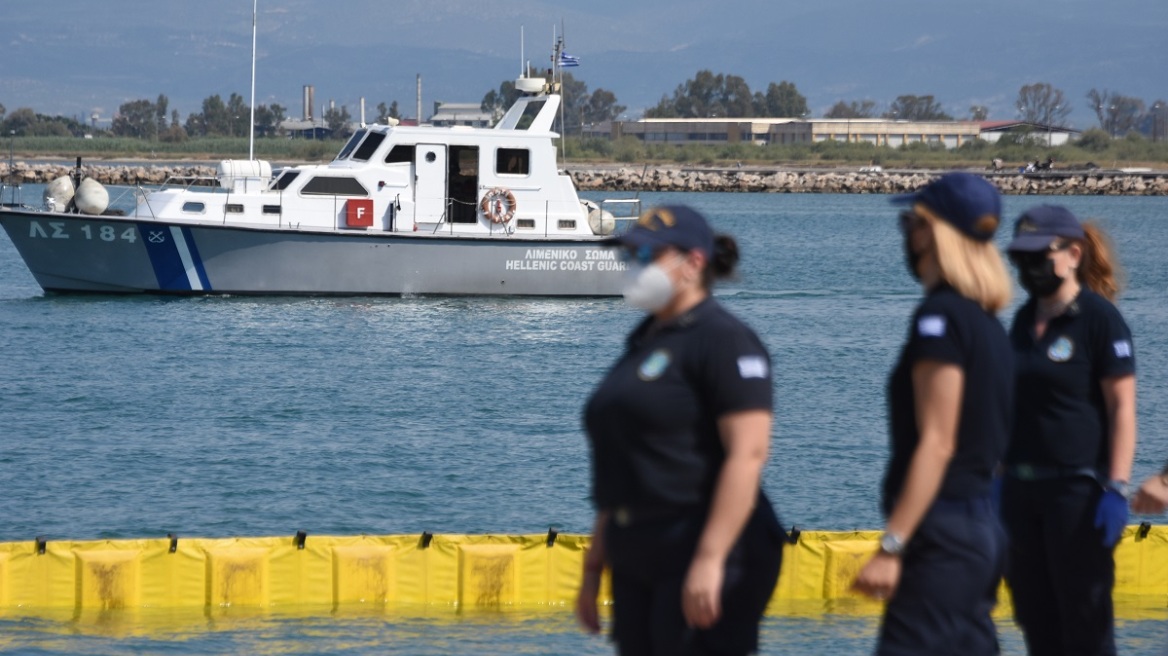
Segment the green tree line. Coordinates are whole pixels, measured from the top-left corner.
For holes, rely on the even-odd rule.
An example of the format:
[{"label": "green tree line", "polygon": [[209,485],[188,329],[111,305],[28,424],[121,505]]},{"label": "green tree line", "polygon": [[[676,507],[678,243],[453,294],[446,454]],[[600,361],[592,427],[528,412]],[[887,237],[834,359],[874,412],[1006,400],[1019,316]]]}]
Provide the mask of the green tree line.
[{"label": "green tree line", "polygon": [[[240,94],[231,92],[225,101],[218,93],[203,99],[199,110],[182,119],[165,95],[125,102],[120,106],[107,132],[66,117],[42,115],[25,106],[9,113],[0,103],[0,136],[109,136],[141,139],[161,143],[180,143],[188,139],[247,136],[249,132],[251,109]],[[805,97],[791,81],[770,82],[764,91],[753,91],[741,76],[701,70],[644,112],[648,118],[692,118],[809,117],[810,113]],[[1092,88],[1086,95],[1087,106],[1096,114],[1099,130],[1113,139],[1134,133],[1150,136],[1156,142],[1168,136],[1168,100],[1147,101],[1110,90]],[[948,109],[931,94],[901,94],[885,106],[872,99],[840,99],[824,113],[824,118],[883,118],[919,121],[947,121],[961,113],[964,120],[986,121],[990,115],[985,105],[972,105],[965,114]],[[556,128],[565,135],[581,134],[583,126],[614,120],[626,111],[613,91],[601,88],[590,91],[586,82],[565,72],[562,79],[563,123]],[[1021,86],[1015,102],[1016,120],[1052,127],[1063,127],[1074,106],[1063,91],[1044,81]],[[257,136],[282,136],[280,127],[287,117],[287,107],[274,103],[257,105],[254,124]],[[519,95],[511,80],[484,94],[480,107],[498,118]],[[334,137],[343,138],[353,119],[347,106],[327,110],[322,118]],[[397,101],[377,104],[377,121],[400,117]]]}]

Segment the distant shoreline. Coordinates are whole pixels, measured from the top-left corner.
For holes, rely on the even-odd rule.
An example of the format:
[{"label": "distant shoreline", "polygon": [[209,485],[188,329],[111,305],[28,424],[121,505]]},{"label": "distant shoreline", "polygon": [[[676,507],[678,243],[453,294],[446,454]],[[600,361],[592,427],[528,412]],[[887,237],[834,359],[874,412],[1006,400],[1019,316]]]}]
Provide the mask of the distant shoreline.
[{"label": "distant shoreline", "polygon": [[[667,165],[567,164],[561,166],[581,191],[679,191],[777,193],[847,193],[892,194],[915,190],[942,171],[912,169],[874,170],[870,167],[815,168],[766,166],[706,167]],[[1168,170],[1141,169],[1056,170],[1028,173],[966,169],[986,176],[1006,195],[1129,195],[1168,196]],[[205,161],[168,162],[164,165],[154,162],[120,162],[83,163],[83,174],[107,185],[161,184],[172,178],[214,178],[218,167]],[[73,164],[17,161],[13,166],[16,182],[7,162],[0,163],[0,177],[6,184],[45,183],[73,171]]]}]

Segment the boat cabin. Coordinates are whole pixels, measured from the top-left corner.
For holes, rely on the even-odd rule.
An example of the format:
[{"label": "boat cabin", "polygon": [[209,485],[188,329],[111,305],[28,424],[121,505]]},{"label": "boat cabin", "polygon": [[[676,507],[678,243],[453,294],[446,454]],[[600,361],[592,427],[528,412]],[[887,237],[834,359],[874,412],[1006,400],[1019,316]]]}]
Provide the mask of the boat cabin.
[{"label": "boat cabin", "polygon": [[520,98],[493,128],[372,125],[357,130],[328,165],[290,166],[273,177],[265,162],[223,161],[218,176],[219,188],[210,193],[191,193],[196,187],[149,192],[136,211],[137,216],[163,220],[226,223],[311,230],[370,231],[468,237],[522,236],[560,239],[593,238],[606,231],[597,221],[597,229],[590,228],[589,207],[583,207],[570,177],[558,170],[552,125],[562,99],[541,89]]}]

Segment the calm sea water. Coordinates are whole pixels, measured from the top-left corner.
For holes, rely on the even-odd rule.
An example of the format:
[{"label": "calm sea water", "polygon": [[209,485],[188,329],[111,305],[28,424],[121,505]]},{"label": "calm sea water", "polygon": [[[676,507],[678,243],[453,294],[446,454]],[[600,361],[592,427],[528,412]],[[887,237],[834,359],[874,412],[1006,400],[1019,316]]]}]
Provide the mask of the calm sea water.
[{"label": "calm sea water", "polygon": [[[488,298],[308,299],[44,296],[6,237],[0,252],[0,539],[196,536],[450,532],[541,533],[551,525],[568,532],[590,531],[587,451],[578,416],[587,394],[614,357],[638,315],[616,299],[565,300]],[[646,193],[644,202],[690,203],[741,242],[741,278],[718,289],[720,299],[757,330],[774,354],[778,420],[765,482],[785,524],[817,529],[879,528],[877,489],[886,456],[883,386],[919,291],[905,271],[893,208],[885,196]],[[335,615],[124,616],[96,622],[70,616],[29,618],[0,614],[0,650],[58,653],[610,653],[605,641],[577,633],[568,608],[534,612]],[[1168,198],[1063,198],[1081,216],[1097,216],[1114,237],[1131,283],[1120,304],[1135,334],[1140,371],[1137,478],[1155,471],[1168,455],[1168,388],[1161,373],[1168,364]],[[767,619],[764,653],[867,653],[877,619],[830,608],[819,614]],[[1168,610],[1154,620],[1120,623],[1124,654],[1156,654],[1168,632]],[[1020,636],[1007,618],[1000,623],[1006,653],[1022,654]],[[1027,207],[1053,198],[1009,197],[1005,212],[1011,219]],[[25,200],[40,199],[39,186],[25,186]]]}]

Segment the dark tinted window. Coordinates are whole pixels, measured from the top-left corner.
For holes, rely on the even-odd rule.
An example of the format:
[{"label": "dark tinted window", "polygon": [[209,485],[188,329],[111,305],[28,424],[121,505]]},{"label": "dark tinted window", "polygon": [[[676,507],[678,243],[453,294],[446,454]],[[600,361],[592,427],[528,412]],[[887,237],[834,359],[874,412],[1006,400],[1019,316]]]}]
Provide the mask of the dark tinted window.
[{"label": "dark tinted window", "polygon": [[337,195],[360,196],[368,195],[367,191],[356,179],[345,177],[326,177],[322,176],[311,179],[300,192],[309,195]]},{"label": "dark tinted window", "polygon": [[523,113],[517,122],[516,129],[525,130],[529,129],[534,120],[547,101],[534,101],[525,106]]},{"label": "dark tinted window", "polygon": [[338,154],[335,159],[340,160],[345,159],[350,154],[367,132],[364,130],[359,130],[352,135],[352,136],[341,151]]},{"label": "dark tinted window", "polygon": [[496,165],[496,173],[503,174],[514,174],[525,175],[529,174],[530,168],[530,151],[523,149],[509,149],[501,148],[497,150]]},{"label": "dark tinted window", "polygon": [[273,182],[272,187],[273,190],[283,190],[287,188],[289,184],[297,178],[300,173],[300,170],[286,170]]},{"label": "dark tinted window", "polygon": [[413,163],[415,160],[415,145],[404,145],[400,144],[392,147],[385,159],[385,163]]},{"label": "dark tinted window", "polygon": [[385,139],[385,134],[377,132],[370,132],[366,138],[357,149],[351,158],[356,161],[368,161]]},{"label": "dark tinted window", "polygon": [[225,205],[225,213],[244,213],[244,208],[242,204],[229,204],[231,203]]}]

